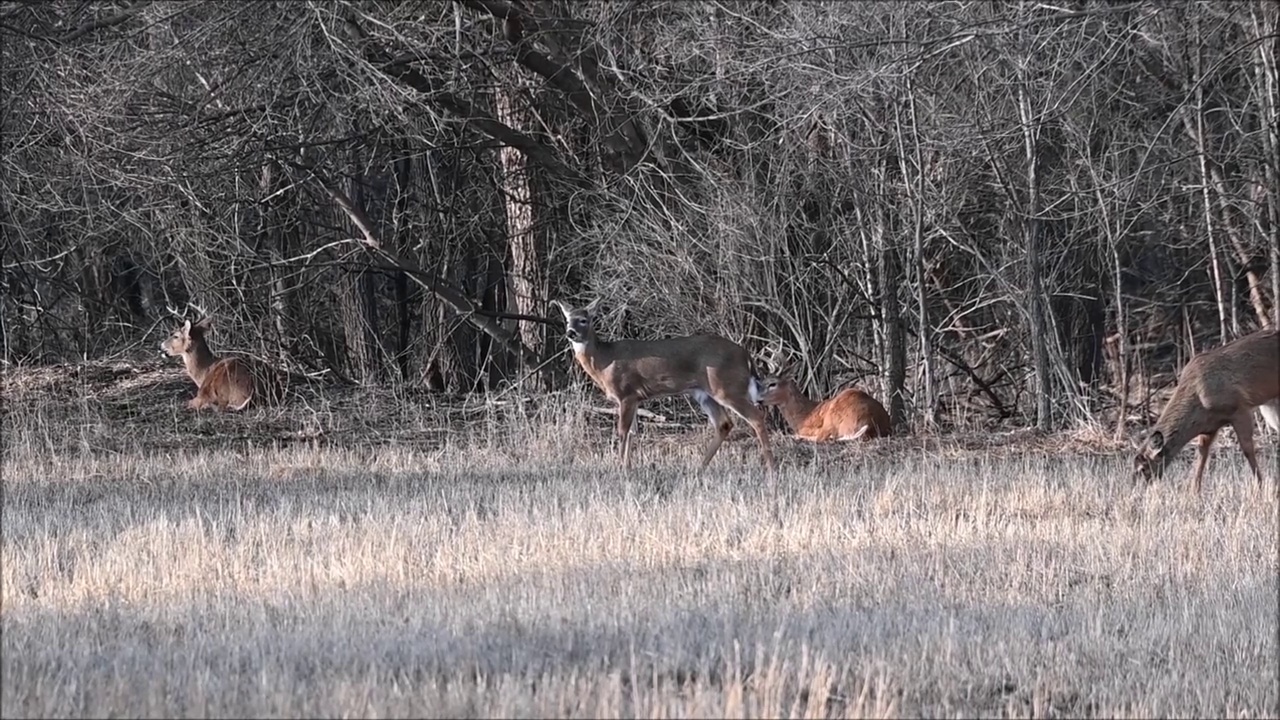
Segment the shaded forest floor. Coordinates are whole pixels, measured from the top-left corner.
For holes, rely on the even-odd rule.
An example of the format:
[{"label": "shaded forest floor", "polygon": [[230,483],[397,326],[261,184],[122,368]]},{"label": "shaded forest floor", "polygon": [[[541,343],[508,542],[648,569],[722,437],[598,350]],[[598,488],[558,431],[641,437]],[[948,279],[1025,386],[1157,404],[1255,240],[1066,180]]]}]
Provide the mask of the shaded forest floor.
[{"label": "shaded forest floor", "polygon": [[[510,392],[485,396],[453,396],[420,391],[315,383],[295,384],[283,406],[250,409],[244,413],[192,412],[184,404],[195,393],[192,383],[174,362],[159,361],[144,363],[82,363],[6,369],[0,391],[7,431],[40,430],[48,450],[96,449],[114,451],[144,447],[157,450],[238,445],[246,447],[282,447],[297,443],[326,447],[401,445],[408,449],[431,450],[457,443],[496,442],[551,433],[578,433],[572,444],[604,453],[612,453],[614,416],[611,404],[583,380],[561,392]],[[889,457],[919,451],[945,456],[1108,455],[1130,451],[1128,442],[1116,442],[1106,428],[1082,427],[1047,434],[1024,428],[950,431],[885,438],[872,442],[814,444],[794,439],[775,412],[770,413],[771,439],[780,459],[835,461],[856,457]],[[700,412],[684,398],[671,398],[645,404],[638,422],[640,461],[650,447],[657,454],[687,453],[692,460],[710,433]],[[722,454],[758,454],[752,435],[740,419]]]}]

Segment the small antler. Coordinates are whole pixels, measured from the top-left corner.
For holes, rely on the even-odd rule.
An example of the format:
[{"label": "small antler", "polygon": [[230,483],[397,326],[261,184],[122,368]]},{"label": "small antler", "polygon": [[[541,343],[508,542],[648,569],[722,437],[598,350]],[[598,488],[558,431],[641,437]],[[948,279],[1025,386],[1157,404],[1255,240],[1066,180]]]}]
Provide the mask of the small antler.
[{"label": "small antler", "polygon": [[784,368],[784,362],[786,359],[781,340],[771,341],[766,347],[765,356],[765,364],[770,374],[775,375],[779,375],[783,374]]}]

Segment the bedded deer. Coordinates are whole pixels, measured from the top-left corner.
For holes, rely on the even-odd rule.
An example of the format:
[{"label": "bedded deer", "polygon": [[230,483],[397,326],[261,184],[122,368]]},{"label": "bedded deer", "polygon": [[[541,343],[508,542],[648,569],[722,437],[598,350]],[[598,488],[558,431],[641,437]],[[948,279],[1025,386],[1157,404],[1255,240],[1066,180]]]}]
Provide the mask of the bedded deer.
[{"label": "bedded deer", "polygon": [[883,406],[873,397],[860,389],[846,388],[830,398],[822,401],[812,400],[799,389],[793,380],[781,374],[767,376],[762,382],[762,401],[765,405],[778,407],[785,421],[798,438],[815,442],[867,439],[888,436],[891,432],[889,415]]},{"label": "bedded deer", "polygon": [[208,406],[220,410],[240,411],[244,409],[256,398],[266,400],[278,400],[281,388],[275,374],[242,358],[230,357],[219,358],[211,350],[205,337],[210,328],[211,318],[207,316],[194,323],[187,319],[161,345],[161,350],[168,355],[181,357],[188,375],[197,387],[197,395],[186,405],[196,411]]},{"label": "bedded deer", "polygon": [[551,301],[564,315],[567,336],[576,360],[597,387],[617,405],[617,432],[620,443],[620,458],[623,468],[630,468],[630,431],[640,404],[649,399],[683,394],[692,397],[707,416],[715,432],[702,457],[698,473],[706,468],[734,426],[727,409],[742,417],[752,428],[759,443],[766,468],[772,473],[775,468],[766,430],[764,412],[758,405],[760,387],[749,352],[736,343],[717,335],[698,335],[648,341],[627,339],[608,341],[597,338],[592,320],[599,303],[598,298],[584,307],[575,307],[562,301]]},{"label": "bedded deer", "polygon": [[1260,486],[1264,481],[1255,455],[1253,409],[1260,409],[1267,424],[1280,432],[1280,332],[1272,329],[1258,331],[1201,353],[1192,358],[1179,374],[1176,388],[1163,409],[1154,427],[1134,458],[1134,479],[1149,481],[1160,478],[1168,461],[1193,438],[1197,439],[1198,456],[1194,471],[1193,490],[1199,492],[1210,449],[1220,429],[1229,424],[1234,428],[1241,451],[1245,456]]}]

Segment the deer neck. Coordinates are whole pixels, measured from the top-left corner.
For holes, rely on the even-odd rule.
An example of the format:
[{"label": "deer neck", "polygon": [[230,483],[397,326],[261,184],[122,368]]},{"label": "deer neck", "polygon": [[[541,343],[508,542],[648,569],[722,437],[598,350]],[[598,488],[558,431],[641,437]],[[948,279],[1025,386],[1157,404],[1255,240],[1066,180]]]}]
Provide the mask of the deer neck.
[{"label": "deer neck", "polygon": [[572,348],[575,358],[584,369],[593,374],[595,370],[608,366],[613,361],[612,344],[607,342],[601,342],[592,334],[584,341],[571,343]]},{"label": "deer neck", "polygon": [[1199,401],[1189,382],[1178,385],[1158,420],[1154,428],[1163,435],[1163,446],[1157,454],[1162,459],[1173,457],[1194,437],[1202,432],[1202,419],[1196,416],[1200,409]]},{"label": "deer neck", "polygon": [[797,388],[793,387],[785,401],[778,406],[784,419],[794,432],[798,432],[808,418],[819,404],[811,399]]},{"label": "deer neck", "polygon": [[604,370],[615,362],[615,354],[612,343],[597,341],[593,336],[581,343],[573,343],[574,356],[579,365],[597,386],[610,395],[609,385],[604,376]]},{"label": "deer neck", "polygon": [[201,343],[181,355],[188,375],[195,382],[198,387],[203,385],[204,380],[209,370],[218,359],[206,345]]}]

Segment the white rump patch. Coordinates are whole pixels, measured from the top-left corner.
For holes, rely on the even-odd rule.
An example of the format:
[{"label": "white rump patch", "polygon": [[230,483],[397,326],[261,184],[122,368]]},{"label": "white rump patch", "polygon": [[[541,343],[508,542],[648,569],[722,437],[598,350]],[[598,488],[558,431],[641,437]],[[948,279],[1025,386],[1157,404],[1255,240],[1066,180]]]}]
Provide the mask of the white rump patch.
[{"label": "white rump patch", "polygon": [[1258,409],[1260,410],[1264,420],[1273,430],[1280,432],[1280,399],[1276,399],[1262,405]]},{"label": "white rump patch", "polygon": [[865,424],[859,428],[856,432],[851,435],[843,436],[839,439],[847,441],[853,441],[862,438],[870,429],[870,424]]},{"label": "white rump patch", "polygon": [[752,403],[758,405],[762,399],[763,391],[759,381],[756,377],[752,376],[749,380],[749,398]]}]

